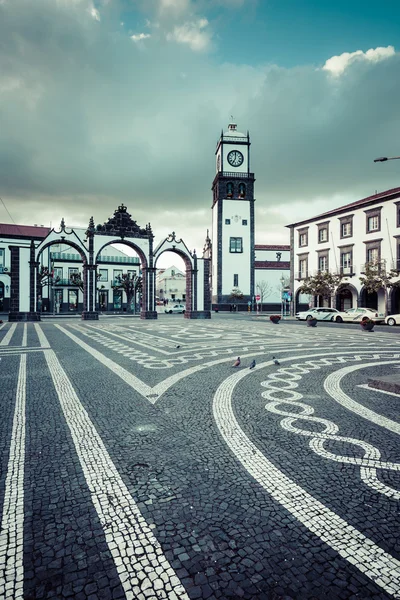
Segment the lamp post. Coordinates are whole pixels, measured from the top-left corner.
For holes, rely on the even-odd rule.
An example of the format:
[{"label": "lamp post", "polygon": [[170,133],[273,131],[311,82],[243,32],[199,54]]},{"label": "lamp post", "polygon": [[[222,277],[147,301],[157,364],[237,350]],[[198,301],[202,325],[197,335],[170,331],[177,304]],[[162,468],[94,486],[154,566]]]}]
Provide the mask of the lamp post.
[{"label": "lamp post", "polygon": [[385,162],[389,160],[395,160],[400,159],[400,156],[396,156],[398,157],[381,157],[374,159],[374,162]]},{"label": "lamp post", "polygon": [[281,287],[281,318],[283,321],[284,313],[284,296],[283,298],[284,289],[285,277],[284,279],[283,273],[280,279]]}]

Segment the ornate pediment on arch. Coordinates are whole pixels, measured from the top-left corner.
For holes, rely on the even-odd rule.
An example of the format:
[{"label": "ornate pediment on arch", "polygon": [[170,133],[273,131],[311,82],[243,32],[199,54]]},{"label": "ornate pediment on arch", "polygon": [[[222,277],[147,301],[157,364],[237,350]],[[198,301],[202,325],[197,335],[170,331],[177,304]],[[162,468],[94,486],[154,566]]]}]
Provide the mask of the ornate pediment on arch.
[{"label": "ornate pediment on arch", "polygon": [[109,220],[102,225],[96,225],[95,234],[100,235],[105,235],[123,238],[153,238],[153,235],[150,223],[147,224],[145,228],[139,227],[136,221],[133,220],[131,216],[127,211],[127,207],[122,204],[114,211],[113,216],[108,219]]}]

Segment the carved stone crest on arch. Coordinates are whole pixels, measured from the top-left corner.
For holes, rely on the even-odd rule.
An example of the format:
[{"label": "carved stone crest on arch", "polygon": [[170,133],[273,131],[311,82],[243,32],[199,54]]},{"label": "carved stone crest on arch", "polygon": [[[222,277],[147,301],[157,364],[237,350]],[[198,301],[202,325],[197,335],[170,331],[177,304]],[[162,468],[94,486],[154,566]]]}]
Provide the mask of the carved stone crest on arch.
[{"label": "carved stone crest on arch", "polygon": [[95,233],[98,235],[105,235],[123,238],[127,237],[136,238],[142,238],[153,239],[153,235],[150,223],[147,224],[145,228],[141,228],[132,218],[131,215],[127,211],[127,207],[122,203],[114,212],[113,216],[108,219],[109,220],[102,225],[97,225]]}]

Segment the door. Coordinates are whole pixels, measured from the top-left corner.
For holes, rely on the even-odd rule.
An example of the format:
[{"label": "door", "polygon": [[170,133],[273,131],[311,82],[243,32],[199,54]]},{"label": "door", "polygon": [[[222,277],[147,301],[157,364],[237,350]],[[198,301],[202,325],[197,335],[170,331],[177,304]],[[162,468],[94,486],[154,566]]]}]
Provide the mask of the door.
[{"label": "door", "polygon": [[78,308],[78,290],[70,290],[72,289],[68,290],[68,310],[71,312],[76,312]]},{"label": "door", "polygon": [[99,309],[102,311],[107,311],[108,309],[108,290],[100,290],[99,293]]}]

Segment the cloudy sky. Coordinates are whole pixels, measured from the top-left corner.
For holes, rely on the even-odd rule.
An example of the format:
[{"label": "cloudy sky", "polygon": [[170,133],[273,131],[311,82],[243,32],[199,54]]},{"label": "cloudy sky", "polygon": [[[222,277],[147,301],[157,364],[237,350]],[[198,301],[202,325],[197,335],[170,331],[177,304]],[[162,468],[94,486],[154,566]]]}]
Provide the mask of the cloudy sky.
[{"label": "cloudy sky", "polygon": [[[256,175],[256,243],[288,243],[288,232],[284,225],[389,188],[400,186],[400,161],[373,164],[375,156],[400,156],[400,4],[394,1],[336,0],[330,3],[317,0],[0,0],[0,194],[14,220],[22,224],[58,224],[62,216],[69,225],[86,225],[91,214],[97,224],[105,221],[122,201],[141,227],[150,221],[158,243],[174,229],[191,249],[201,250],[206,230],[211,224],[211,185],[215,169],[214,145],[233,114],[240,131],[250,130],[252,145],[252,169]],[[4,207],[0,203],[0,222],[12,222]]]}]

